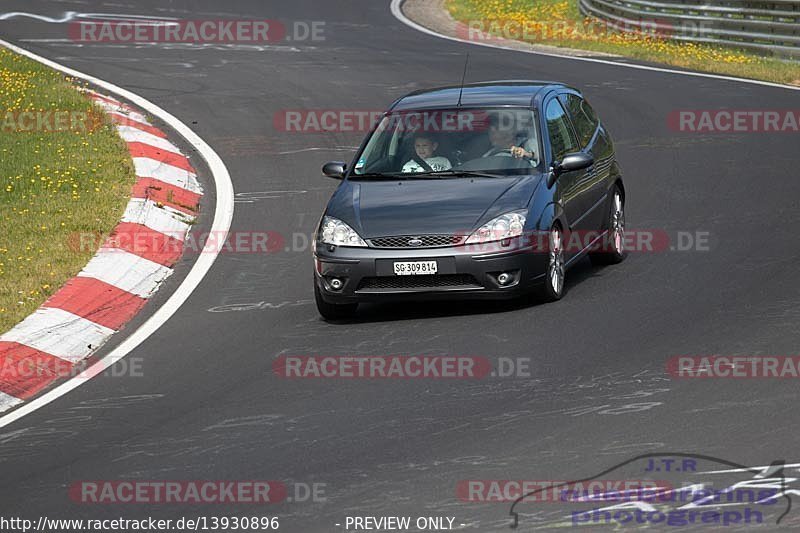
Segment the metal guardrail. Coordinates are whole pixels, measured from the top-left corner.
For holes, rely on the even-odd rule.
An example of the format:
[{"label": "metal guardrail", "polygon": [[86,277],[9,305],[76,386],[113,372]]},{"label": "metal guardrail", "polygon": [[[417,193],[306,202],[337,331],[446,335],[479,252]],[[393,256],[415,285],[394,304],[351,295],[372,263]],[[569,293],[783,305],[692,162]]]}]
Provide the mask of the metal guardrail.
[{"label": "metal guardrail", "polygon": [[599,18],[625,31],[655,32],[660,36],[672,39],[715,44],[745,49],[764,55],[800,60],[800,0],[579,0],[579,6],[583,14]]}]

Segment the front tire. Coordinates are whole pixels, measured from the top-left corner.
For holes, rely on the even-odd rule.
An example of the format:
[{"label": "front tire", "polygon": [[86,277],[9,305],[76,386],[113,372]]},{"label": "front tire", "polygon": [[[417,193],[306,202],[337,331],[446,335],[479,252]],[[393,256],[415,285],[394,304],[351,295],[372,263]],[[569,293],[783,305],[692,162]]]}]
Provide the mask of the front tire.
[{"label": "front tire", "polygon": [[562,228],[557,224],[554,224],[550,230],[548,242],[548,260],[544,282],[541,292],[542,300],[549,302],[560,300],[563,295],[563,291],[565,276],[564,242]]},{"label": "front tire", "polygon": [[355,314],[358,304],[332,304],[324,301],[322,297],[321,292],[315,279],[314,285],[314,289],[316,305],[319,313],[325,320],[340,320],[350,318]]}]

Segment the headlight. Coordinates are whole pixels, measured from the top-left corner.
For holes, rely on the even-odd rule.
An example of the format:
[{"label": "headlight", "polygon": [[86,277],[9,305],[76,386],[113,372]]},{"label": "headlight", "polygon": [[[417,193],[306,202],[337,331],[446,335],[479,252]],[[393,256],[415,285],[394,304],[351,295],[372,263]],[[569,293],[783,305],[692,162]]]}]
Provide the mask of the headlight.
[{"label": "headlight", "polygon": [[481,227],[477,230],[467,239],[466,244],[477,244],[503,240],[508,239],[522,235],[524,226],[526,221],[526,215],[524,211],[519,211],[505,214],[497,217]]},{"label": "headlight", "polygon": [[343,222],[335,218],[327,216],[323,218],[319,234],[319,239],[321,243],[340,246],[367,247],[366,243],[353,229]]}]

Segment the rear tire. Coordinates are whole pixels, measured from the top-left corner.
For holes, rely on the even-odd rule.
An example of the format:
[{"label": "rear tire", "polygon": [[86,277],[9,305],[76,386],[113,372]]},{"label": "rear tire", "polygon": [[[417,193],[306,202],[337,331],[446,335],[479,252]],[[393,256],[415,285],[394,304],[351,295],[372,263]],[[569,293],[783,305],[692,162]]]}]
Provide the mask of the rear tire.
[{"label": "rear tire", "polygon": [[591,262],[595,265],[604,265],[617,264],[623,261],[627,254],[624,248],[625,215],[624,208],[624,201],[620,187],[615,184],[612,195],[612,200],[606,223],[606,233],[602,240],[602,251],[598,252],[593,252],[589,254]]},{"label": "rear tire", "polygon": [[340,320],[350,318],[355,314],[358,304],[332,304],[324,301],[319,288],[315,279],[314,285],[314,289],[316,305],[319,313],[325,320]]}]

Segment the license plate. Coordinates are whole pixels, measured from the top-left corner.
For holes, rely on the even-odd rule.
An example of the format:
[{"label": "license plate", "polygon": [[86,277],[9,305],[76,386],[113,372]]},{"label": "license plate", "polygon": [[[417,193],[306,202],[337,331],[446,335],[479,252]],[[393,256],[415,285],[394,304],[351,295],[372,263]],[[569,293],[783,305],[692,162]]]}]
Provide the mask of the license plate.
[{"label": "license plate", "polygon": [[436,261],[416,261],[412,262],[394,262],[394,271],[395,275],[432,275],[437,273],[438,266]]}]

